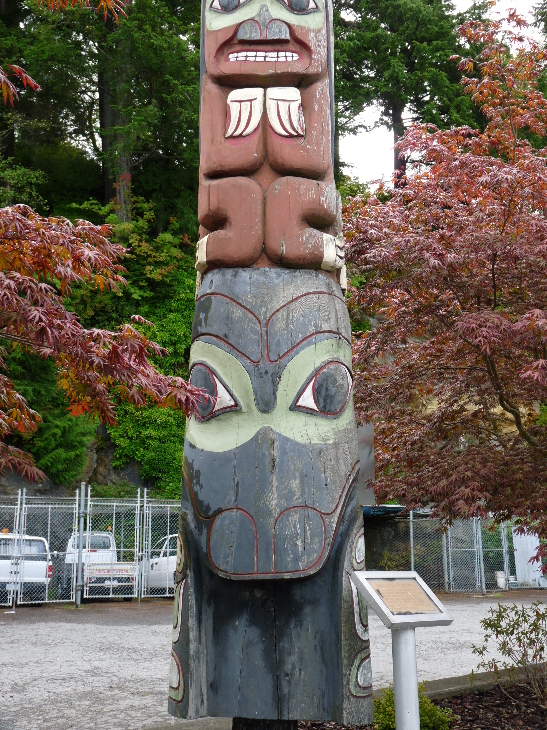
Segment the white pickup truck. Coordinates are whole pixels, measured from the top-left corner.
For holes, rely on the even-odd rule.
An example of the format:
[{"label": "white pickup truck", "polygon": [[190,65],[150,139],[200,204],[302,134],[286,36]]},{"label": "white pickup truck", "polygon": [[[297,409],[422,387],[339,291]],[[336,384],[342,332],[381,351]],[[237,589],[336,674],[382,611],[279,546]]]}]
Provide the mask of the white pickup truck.
[{"label": "white pickup truck", "polygon": [[[136,593],[138,569],[136,561],[119,563],[114,535],[110,532],[91,531],[83,533],[82,550],[82,559],[85,597],[100,597],[123,596],[125,600],[131,600]],[[70,598],[71,592],[71,583],[76,575],[78,560],[78,534],[72,533],[67,546],[65,561],[65,570],[62,590],[64,598]]]},{"label": "white pickup truck", "polygon": [[24,535],[20,536],[10,533],[0,533],[0,603],[7,603],[10,597],[17,597],[17,602],[24,603],[42,602],[46,600],[48,588],[52,573],[52,565],[47,541],[44,537]]},{"label": "white pickup truck", "polygon": [[147,588],[147,595],[167,595],[172,594],[174,587],[174,574],[176,566],[177,546],[177,534],[173,534],[162,538],[151,548],[149,564],[145,559],[142,564],[142,577],[143,583]]}]

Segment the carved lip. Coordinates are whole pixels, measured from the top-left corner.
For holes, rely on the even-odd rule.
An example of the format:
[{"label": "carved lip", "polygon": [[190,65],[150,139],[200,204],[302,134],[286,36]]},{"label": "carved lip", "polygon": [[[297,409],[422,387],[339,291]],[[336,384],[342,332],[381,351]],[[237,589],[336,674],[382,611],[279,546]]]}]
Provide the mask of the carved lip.
[{"label": "carved lip", "polygon": [[311,61],[311,52],[306,48],[293,42],[276,44],[242,44],[233,42],[223,48],[217,56],[217,63],[220,70],[224,73],[242,73],[241,64],[245,64],[245,72],[253,74],[271,74],[280,70],[280,64],[283,71],[301,73],[308,67]]}]

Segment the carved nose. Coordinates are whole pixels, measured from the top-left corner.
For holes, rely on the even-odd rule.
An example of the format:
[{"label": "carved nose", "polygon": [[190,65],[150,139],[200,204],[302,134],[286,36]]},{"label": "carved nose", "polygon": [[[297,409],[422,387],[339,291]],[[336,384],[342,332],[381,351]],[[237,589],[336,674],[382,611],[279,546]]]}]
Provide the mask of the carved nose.
[{"label": "carved nose", "polygon": [[267,40],[276,41],[286,41],[290,40],[289,26],[282,21],[277,19],[273,19],[266,5],[262,5],[255,17],[244,22],[238,27],[237,38],[238,42],[261,41]]}]

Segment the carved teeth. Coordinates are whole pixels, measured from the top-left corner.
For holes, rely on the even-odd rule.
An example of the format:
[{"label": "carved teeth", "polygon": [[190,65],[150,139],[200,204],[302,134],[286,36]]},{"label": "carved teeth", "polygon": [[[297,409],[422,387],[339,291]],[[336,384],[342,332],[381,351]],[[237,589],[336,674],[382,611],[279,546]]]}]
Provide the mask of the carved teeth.
[{"label": "carved teeth", "polygon": [[228,55],[228,59],[230,62],[239,61],[249,61],[260,62],[267,61],[271,62],[288,61],[294,61],[299,59],[299,54],[288,51],[274,51],[270,52],[254,51],[242,51],[238,52],[233,52]]}]

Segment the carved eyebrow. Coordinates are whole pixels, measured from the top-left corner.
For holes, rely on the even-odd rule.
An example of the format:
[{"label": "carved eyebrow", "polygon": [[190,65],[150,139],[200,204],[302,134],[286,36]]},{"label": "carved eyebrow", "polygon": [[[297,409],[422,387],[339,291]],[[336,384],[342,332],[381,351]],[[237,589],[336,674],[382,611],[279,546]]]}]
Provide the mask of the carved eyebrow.
[{"label": "carved eyebrow", "polygon": [[335,295],[323,292],[310,292],[294,299],[281,307],[271,315],[266,324],[266,347],[267,357],[270,362],[278,362],[305,340],[316,335],[330,334],[343,338],[349,345],[351,341],[351,332],[345,302]]},{"label": "carved eyebrow", "polygon": [[212,337],[221,341],[250,361],[256,364],[260,362],[262,353],[262,342],[260,321],[253,312],[224,294],[213,293],[205,295],[197,299],[192,332],[192,342],[199,338],[206,337]]}]

